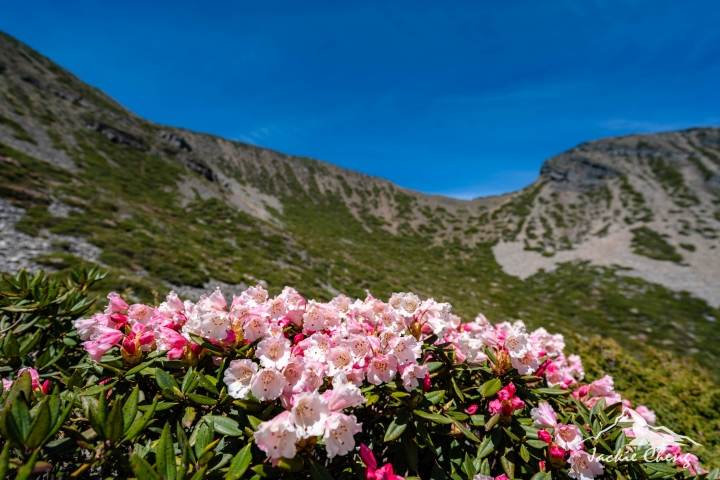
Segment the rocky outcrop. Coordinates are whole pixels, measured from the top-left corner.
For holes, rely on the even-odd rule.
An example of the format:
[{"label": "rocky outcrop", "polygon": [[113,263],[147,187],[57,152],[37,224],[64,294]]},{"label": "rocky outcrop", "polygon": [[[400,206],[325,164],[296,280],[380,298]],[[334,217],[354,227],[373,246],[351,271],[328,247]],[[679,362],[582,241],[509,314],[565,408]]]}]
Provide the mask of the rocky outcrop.
[{"label": "rocky outcrop", "polygon": [[554,188],[559,190],[584,191],[604,185],[606,180],[620,177],[622,173],[616,169],[580,154],[571,152],[557,156],[547,161],[542,165],[540,175],[550,180]]}]

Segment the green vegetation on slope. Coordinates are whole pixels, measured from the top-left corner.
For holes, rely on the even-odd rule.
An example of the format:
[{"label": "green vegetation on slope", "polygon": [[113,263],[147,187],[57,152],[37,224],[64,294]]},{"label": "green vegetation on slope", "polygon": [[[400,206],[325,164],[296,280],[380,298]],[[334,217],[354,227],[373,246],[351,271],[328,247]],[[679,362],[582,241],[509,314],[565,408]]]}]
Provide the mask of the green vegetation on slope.
[{"label": "green vegetation on slope", "polygon": [[664,260],[681,263],[683,258],[676,250],[674,246],[668,243],[665,239],[667,236],[659,233],[647,227],[643,226],[632,230],[633,236],[631,244],[634,253],[658,260]]}]

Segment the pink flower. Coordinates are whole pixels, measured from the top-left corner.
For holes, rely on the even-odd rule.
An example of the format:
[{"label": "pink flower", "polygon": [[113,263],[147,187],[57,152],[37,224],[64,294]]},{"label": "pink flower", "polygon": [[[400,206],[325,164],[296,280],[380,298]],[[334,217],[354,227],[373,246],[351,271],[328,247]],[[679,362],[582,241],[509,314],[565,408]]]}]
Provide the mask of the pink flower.
[{"label": "pink flower", "polygon": [[289,420],[290,412],[285,411],[268,421],[262,422],[258,427],[258,431],[254,434],[255,442],[261,450],[265,452],[268,457],[272,459],[278,459],[282,457],[289,458],[295,457],[296,453],[295,442],[299,440],[293,422]]},{"label": "pink flower", "polygon": [[607,375],[601,379],[595,381],[590,384],[589,389],[589,393],[594,396],[601,397],[606,397],[614,395],[614,384],[613,380],[611,376]]},{"label": "pink flower", "polygon": [[370,469],[375,470],[377,467],[377,463],[373,453],[365,444],[361,444],[360,449],[360,456],[363,463]]},{"label": "pink flower", "polygon": [[705,470],[699,467],[699,461],[696,455],[688,453],[677,455],[676,461],[676,465],[689,470],[692,475],[697,475],[705,472]]},{"label": "pink flower", "polygon": [[117,293],[113,292],[107,295],[107,297],[110,301],[108,306],[105,311],[105,314],[109,315],[115,313],[122,313],[128,310],[128,305]]},{"label": "pink flower", "polygon": [[573,478],[580,480],[592,480],[594,477],[603,473],[604,468],[600,462],[593,456],[583,451],[571,451],[569,460],[571,467],[568,475]]},{"label": "pink flower", "polygon": [[370,363],[367,373],[367,378],[370,383],[377,385],[390,382],[397,372],[397,363],[395,357],[392,355],[386,355],[384,356],[378,356],[373,358]]},{"label": "pink flower", "polygon": [[400,367],[401,377],[403,381],[403,385],[406,390],[409,391],[419,386],[419,379],[424,379],[427,374],[428,376],[428,370],[426,366],[413,363],[410,363]]},{"label": "pink flower", "polygon": [[539,430],[538,433],[538,438],[548,444],[552,443],[552,437],[550,433],[548,431],[544,430]]},{"label": "pink flower", "polygon": [[403,480],[403,477],[398,475],[394,474],[392,464],[389,463],[379,468],[373,472],[374,476],[368,476],[368,473],[366,473],[366,478],[374,480]]},{"label": "pink flower", "polygon": [[556,459],[564,459],[566,452],[563,448],[562,448],[558,446],[554,445],[550,447],[550,456]]},{"label": "pink flower", "polygon": [[495,399],[490,402],[489,402],[488,406],[490,414],[494,415],[501,414],[503,410],[503,403],[500,399]]},{"label": "pink flower", "polygon": [[134,304],[128,308],[128,315],[129,319],[133,320],[138,323],[145,325],[152,319],[154,312],[152,308],[146,305],[142,304]]},{"label": "pink flower", "polygon": [[467,407],[467,410],[466,410],[469,415],[473,415],[477,412],[478,408],[478,405],[476,404],[472,404]]},{"label": "pink flower", "polygon": [[555,440],[559,446],[566,450],[579,450],[583,442],[583,437],[581,432],[577,426],[573,425],[558,424],[555,429]]},{"label": "pink flower", "polygon": [[432,385],[432,384],[429,373],[427,374],[426,374],[423,380],[423,393],[425,393],[431,389]]},{"label": "pink flower", "polygon": [[337,455],[346,455],[355,448],[354,434],[362,432],[362,428],[355,416],[350,416],[335,412],[331,412],[328,416],[325,425],[325,430],[323,436],[323,440],[326,446],[328,458],[332,458]]},{"label": "pink flower", "polygon": [[533,408],[530,413],[533,420],[533,425],[537,428],[554,428],[557,424],[557,417],[552,407],[546,402],[540,402],[537,408]]},{"label": "pink flower", "polygon": [[133,355],[136,351],[137,347],[136,343],[128,338],[125,338],[122,342],[122,347],[128,354]]},{"label": "pink flower", "polygon": [[497,394],[499,399],[503,401],[507,401],[511,399],[515,394],[516,393],[516,389],[513,383],[511,382],[506,386],[501,389]]},{"label": "pink flower", "polygon": [[646,407],[641,405],[636,408],[635,410],[638,414],[644,418],[649,425],[654,425],[656,421],[656,416],[654,412]]},{"label": "pink flower", "polygon": [[346,408],[354,407],[363,404],[366,400],[359,388],[353,384],[349,383],[345,375],[341,373],[337,375],[333,378],[333,388],[324,392],[323,396],[327,401],[331,411],[340,411]]},{"label": "pink flower", "polygon": [[507,476],[504,474],[498,475],[500,476],[495,477],[495,480],[509,480]]}]

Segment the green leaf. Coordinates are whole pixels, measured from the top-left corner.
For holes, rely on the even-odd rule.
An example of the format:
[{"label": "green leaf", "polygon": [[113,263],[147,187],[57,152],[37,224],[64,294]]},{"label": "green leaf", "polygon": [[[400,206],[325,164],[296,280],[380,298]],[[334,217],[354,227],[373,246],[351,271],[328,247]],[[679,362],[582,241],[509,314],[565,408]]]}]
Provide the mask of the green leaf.
[{"label": "green leaf", "polygon": [[118,397],[115,401],[108,417],[105,429],[106,436],[110,443],[114,445],[123,435],[124,431],[123,403],[121,397]]},{"label": "green leaf", "polygon": [[35,448],[40,447],[50,432],[51,426],[51,414],[47,399],[43,399],[39,405],[32,423],[25,443],[30,448]]},{"label": "green leaf", "polygon": [[248,444],[238,452],[233,459],[225,478],[227,480],[239,480],[247,470],[252,460],[251,448],[252,444]]},{"label": "green leaf", "polygon": [[464,396],[462,392],[458,386],[454,378],[451,378],[451,382],[455,393],[461,402],[464,402]]},{"label": "green leaf", "polygon": [[465,457],[462,465],[462,469],[466,474],[469,478],[473,478],[477,473],[474,464],[472,460],[466,452]]},{"label": "green leaf", "polygon": [[153,403],[148,411],[140,418],[134,421],[122,441],[123,442],[130,440],[137,436],[149,423],[152,419],[154,415],[157,404],[160,398],[156,396]]},{"label": "green leaf", "polygon": [[530,454],[526,446],[521,444],[520,449],[520,455],[523,460],[527,463],[530,459]]},{"label": "green leaf", "polygon": [[189,393],[185,396],[189,399],[196,403],[203,405],[208,405],[212,406],[216,404],[217,400],[207,396],[193,393]]},{"label": "green leaf", "polygon": [[159,475],[165,480],[175,480],[177,471],[174,452],[173,441],[170,431],[169,423],[166,423],[163,429],[155,449],[157,469]]},{"label": "green leaf", "polygon": [[515,468],[515,464],[513,460],[504,455],[500,458],[503,469],[509,478],[514,478]]},{"label": "green leaf", "polygon": [[195,376],[194,371],[192,367],[189,367],[183,379],[181,386],[181,390],[183,394],[187,393],[188,392],[190,388],[189,388]]},{"label": "green leaf", "polygon": [[137,476],[138,480],[160,480],[160,478],[155,472],[147,461],[138,455],[136,454],[131,456],[130,461],[134,472]]},{"label": "green leaf", "polygon": [[403,412],[392,420],[385,433],[384,442],[388,442],[396,440],[405,430],[407,426],[409,416],[407,412]]},{"label": "green leaf", "polygon": [[20,393],[23,393],[26,400],[30,399],[32,388],[32,379],[30,374],[27,370],[21,374],[19,378],[14,381],[7,398],[6,397],[5,405],[11,404]]},{"label": "green leaf", "polygon": [[35,449],[30,456],[23,466],[19,468],[15,480],[26,480],[30,478],[33,472],[36,462],[39,449]]},{"label": "green leaf", "polygon": [[557,388],[536,388],[531,390],[534,392],[539,393],[541,393],[547,395],[568,395],[569,391],[570,390],[564,390]]},{"label": "green leaf", "polygon": [[220,394],[217,389],[210,379],[211,378],[215,378],[206,376],[201,373],[198,373],[197,376],[200,385],[209,392],[216,396]]},{"label": "green leaf", "polygon": [[10,451],[10,443],[6,442],[1,454],[0,455],[0,478],[5,479],[7,475],[9,469]]},{"label": "green leaf", "polygon": [[433,405],[434,405],[442,401],[445,395],[445,390],[437,390],[439,391],[434,391],[428,392],[425,394],[424,399],[428,401]]},{"label": "green leaf", "polygon": [[142,371],[143,370],[148,367],[156,361],[156,358],[154,358],[150,360],[135,366],[126,372],[125,371],[125,376],[127,377],[135,374]]},{"label": "green leaf", "polygon": [[236,436],[242,436],[243,432],[239,428],[238,422],[230,418],[223,416],[209,416],[204,417],[211,422],[213,427],[215,431],[223,435]]},{"label": "green leaf", "polygon": [[311,476],[313,480],[333,480],[333,478],[330,474],[325,468],[324,466],[315,460],[308,458],[307,460],[310,465],[310,470]]},{"label": "green leaf", "polygon": [[194,473],[190,480],[203,480],[207,471],[209,467],[206,465]]},{"label": "green leaf", "polygon": [[539,472],[538,472],[530,479],[533,480],[550,480],[551,476],[549,473]]},{"label": "green leaf", "polygon": [[23,443],[29,434],[31,419],[26,401],[24,397],[20,397],[15,399],[10,408],[11,414],[19,431]]},{"label": "green leaf", "polygon": [[135,419],[138,410],[139,392],[139,385],[136,385],[132,391],[128,398],[124,403],[123,408],[123,428],[124,432],[128,430]]},{"label": "green leaf", "polygon": [[12,331],[7,333],[3,346],[3,352],[6,357],[15,357],[19,355],[20,347]]},{"label": "green leaf", "polygon": [[483,384],[480,388],[480,392],[483,397],[486,398],[490,397],[498,393],[502,388],[502,383],[499,379],[495,378]]},{"label": "green leaf", "polygon": [[180,390],[180,388],[176,380],[171,376],[161,369],[156,367],[155,370],[155,375],[156,381],[158,385],[161,390],[167,388],[171,390],[177,389]]},{"label": "green leaf", "polygon": [[482,441],[460,422],[456,421],[454,422],[457,428],[469,439],[474,442],[479,443]]},{"label": "green leaf", "polygon": [[489,435],[484,438],[482,442],[478,448],[478,450],[476,458],[481,459],[485,458],[487,456],[495,450],[495,446],[492,440],[492,436]]},{"label": "green leaf", "polygon": [[486,422],[485,427],[486,431],[488,431],[492,429],[498,421],[501,414],[497,414],[492,417]]},{"label": "green leaf", "polygon": [[413,414],[435,423],[442,424],[449,424],[453,423],[453,420],[441,415],[420,410],[413,410]]}]

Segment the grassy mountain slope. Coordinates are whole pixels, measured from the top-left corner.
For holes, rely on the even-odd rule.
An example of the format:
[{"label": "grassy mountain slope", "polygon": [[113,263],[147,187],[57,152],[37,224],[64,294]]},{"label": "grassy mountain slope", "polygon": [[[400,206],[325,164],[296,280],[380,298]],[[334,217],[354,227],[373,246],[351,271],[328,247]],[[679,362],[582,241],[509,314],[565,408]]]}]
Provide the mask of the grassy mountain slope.
[{"label": "grassy mountain slope", "polygon": [[[662,391],[667,365],[653,377],[647,362],[675,353],[705,378],[702,395],[717,403],[715,379],[720,373],[720,310],[703,299],[632,274],[619,262],[603,263],[580,254],[591,239],[625,235],[616,242],[631,255],[688,269],[716,258],[718,128],[591,142],[547,162],[538,181],[520,192],[499,197],[463,201],[409,191],[386,181],[315,160],[292,156],[199,133],[154,124],[140,118],[31,49],[0,34],[0,270],[13,271],[24,266],[60,270],[87,263],[101,264],[111,272],[98,291],[120,290],[137,299],[152,300],[173,287],[189,297],[220,284],[230,293],[260,282],[273,293],[290,284],[307,296],[327,300],[339,292],[362,297],[367,289],[384,298],[394,291],[410,291],[452,303],[457,314],[469,319],[481,311],[494,321],[521,319],[530,325],[568,334],[574,348],[597,354],[585,344],[590,333],[615,339],[608,344],[616,356],[636,352],[646,356],[645,373],[621,388],[629,392]],[[671,426],[703,429],[716,445],[717,413],[682,408]],[[531,272],[512,270],[518,252],[553,262]],[[606,355],[594,356],[592,371],[609,370]]]}]

